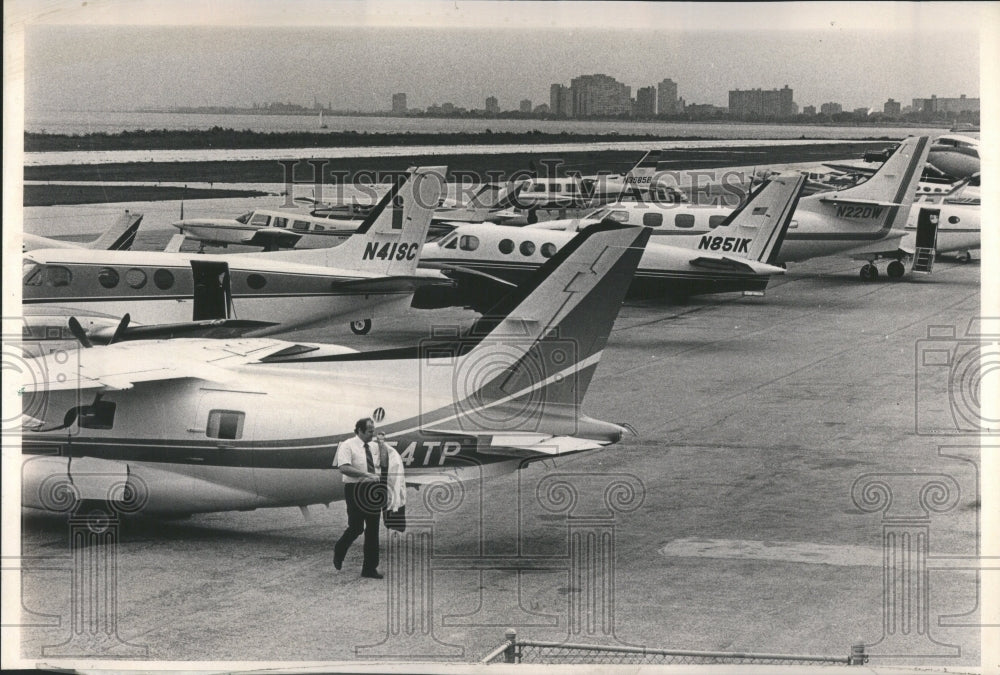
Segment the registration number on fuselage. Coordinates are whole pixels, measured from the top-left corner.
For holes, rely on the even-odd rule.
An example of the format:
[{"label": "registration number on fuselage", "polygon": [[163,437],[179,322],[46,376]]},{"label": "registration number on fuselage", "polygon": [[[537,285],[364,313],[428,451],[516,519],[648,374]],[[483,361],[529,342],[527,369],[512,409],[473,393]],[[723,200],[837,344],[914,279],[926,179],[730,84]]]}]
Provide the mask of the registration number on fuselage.
[{"label": "registration number on fuselage", "polygon": [[883,207],[869,206],[850,206],[842,205],[836,207],[836,213],[837,217],[859,219],[879,218],[883,211]]},{"label": "registration number on fuselage", "polygon": [[748,253],[749,244],[752,240],[748,238],[726,237],[706,235],[701,238],[698,249],[703,250],[719,251],[741,253]]},{"label": "registration number on fuselage", "polygon": [[377,242],[369,242],[366,246],[362,258],[364,260],[414,260],[419,251],[419,243],[382,243],[381,248]]}]

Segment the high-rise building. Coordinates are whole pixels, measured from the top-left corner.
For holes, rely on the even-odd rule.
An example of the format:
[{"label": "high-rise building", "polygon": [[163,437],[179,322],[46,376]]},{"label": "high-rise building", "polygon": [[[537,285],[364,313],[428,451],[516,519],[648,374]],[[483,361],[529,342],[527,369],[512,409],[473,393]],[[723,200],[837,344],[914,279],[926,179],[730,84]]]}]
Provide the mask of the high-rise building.
[{"label": "high-rise building", "polygon": [[656,88],[653,86],[639,88],[637,91],[634,115],[641,118],[650,118],[656,115]]},{"label": "high-rise building", "polygon": [[913,99],[913,110],[916,112],[933,113],[963,113],[980,112],[980,98],[967,98],[964,94],[957,98],[940,98],[932,94],[931,98],[922,99],[918,98]]},{"label": "high-rise building", "polygon": [[804,106],[802,110],[802,115],[812,116],[816,115],[817,111],[816,107],[812,105]]},{"label": "high-rise building", "polygon": [[576,117],[631,115],[631,94],[630,87],[604,74],[578,76],[571,81],[571,94],[573,114]]},{"label": "high-rise building", "polygon": [[901,103],[895,101],[890,97],[887,102],[884,104],[883,109],[884,114],[890,116],[899,116],[901,113]]},{"label": "high-rise building", "polygon": [[677,84],[668,78],[661,81],[658,86],[658,107],[657,114],[663,115],[666,114],[675,114],[683,111],[679,109],[677,91]]},{"label": "high-rise building", "polygon": [[574,113],[572,105],[572,93],[570,88],[558,83],[550,86],[550,102],[549,104],[551,113],[561,117],[573,117]]},{"label": "high-rise building", "polygon": [[407,111],[406,93],[397,93],[392,95],[392,114],[405,115]]},{"label": "high-rise building", "polygon": [[759,88],[750,90],[729,90],[729,114],[741,119],[760,118],[790,117],[797,114],[798,108],[793,99],[793,90],[786,84],[782,89],[764,90]]},{"label": "high-rise building", "polygon": [[532,109],[532,103],[530,99],[524,99],[520,101],[519,108],[520,113],[531,113]]},{"label": "high-rise building", "polygon": [[499,107],[497,98],[493,96],[488,96],[485,101],[485,113],[495,115],[499,113]]},{"label": "high-rise building", "polygon": [[820,105],[820,110],[821,114],[826,115],[832,115],[837,114],[842,112],[842,108],[841,104],[834,102],[828,102]]}]

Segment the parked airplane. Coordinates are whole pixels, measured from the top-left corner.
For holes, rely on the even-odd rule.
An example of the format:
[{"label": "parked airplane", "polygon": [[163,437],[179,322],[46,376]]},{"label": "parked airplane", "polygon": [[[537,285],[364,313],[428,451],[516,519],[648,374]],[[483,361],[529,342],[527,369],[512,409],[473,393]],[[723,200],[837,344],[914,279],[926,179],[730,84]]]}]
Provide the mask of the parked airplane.
[{"label": "parked airplane", "polygon": [[55,239],[27,233],[22,233],[22,252],[44,248],[49,249],[54,248],[108,250],[129,250],[134,242],[138,228],[143,218],[143,213],[131,213],[127,210],[104,232],[92,241],[84,243],[78,243]]},{"label": "parked airplane", "polygon": [[233,219],[198,218],[181,220],[173,223],[186,237],[200,242],[200,251],[207,244],[226,247],[230,244],[264,247],[268,252],[286,248],[328,248],[342,243],[356,231],[361,221],[350,219],[339,220],[271,210],[256,209]]},{"label": "parked airplane", "polygon": [[115,316],[129,315],[141,324],[176,323],[191,320],[193,303],[199,294],[213,292],[228,271],[236,316],[279,323],[265,332],[277,332],[333,319],[350,321],[355,333],[368,333],[372,317],[389,314],[408,305],[415,287],[447,281],[416,273],[419,252],[430,222],[431,208],[424,205],[436,203],[443,185],[443,168],[419,168],[402,177],[352,236],[340,246],[328,249],[214,256],[185,253],[114,251],[41,250],[24,254],[23,299],[24,305],[47,305],[101,312]]},{"label": "parked airplane", "polygon": [[[685,243],[688,247],[653,243],[647,247],[629,290],[629,298],[677,298],[696,294],[741,291],[763,292],[772,274],[784,274],[783,269],[773,264],[789,225],[804,179],[801,175],[774,180],[754,194],[752,200],[735,212],[713,234]],[[572,233],[525,227],[486,225],[463,225],[437,242],[425,244],[420,266],[440,270],[458,282],[454,288],[425,288],[415,293],[413,306],[421,309],[462,305],[482,312],[508,287],[521,284],[549,258],[573,239]]]},{"label": "parked airplane", "polygon": [[[925,178],[947,179],[951,182],[971,177],[981,172],[981,164],[978,139],[963,135],[947,134],[936,138],[931,145],[925,169]],[[865,174],[872,174],[877,170],[865,164],[885,162],[893,151],[891,147],[881,151],[870,151],[865,153],[863,162],[841,163],[825,163],[829,168]]]},{"label": "parked airplane", "polygon": [[[860,274],[867,281],[877,278],[878,272],[874,262],[880,259],[893,259],[887,271],[890,277],[899,279],[906,271],[901,259],[917,253],[903,241],[909,232],[917,234],[916,209],[911,209],[923,166],[929,149],[929,137],[911,137],[904,140],[876,173],[863,183],[844,189],[801,197],[776,262],[790,262],[837,254],[846,255],[867,261]],[[668,236],[671,243],[691,242],[690,235],[707,235],[715,230],[728,210],[720,207],[689,205],[661,205],[651,202],[624,202],[610,206],[611,212],[598,211],[594,215],[654,228],[654,235]],[[564,228],[573,229],[586,226],[590,219],[541,222],[537,227]],[[949,238],[947,234],[939,238],[940,250],[948,250]],[[947,224],[965,228],[971,224],[960,215],[960,220]],[[932,227],[929,221],[923,227]]]},{"label": "parked airplane", "polygon": [[343,499],[342,480],[332,465],[337,443],[351,436],[354,420],[371,415],[401,455],[409,486],[480,478],[515,471],[534,461],[600,448],[620,440],[628,428],[581,415],[582,403],[648,236],[648,230],[610,223],[589,228],[544,265],[524,287],[507,297],[494,316],[482,318],[463,339],[416,348],[365,353],[331,345],[299,344],[267,339],[220,341],[186,339],[158,342],[125,342],[79,350],[79,364],[49,357],[37,362],[38,381],[26,384],[23,397],[22,504],[27,507],[84,514],[107,509],[154,514],[178,514],[326,503]]}]

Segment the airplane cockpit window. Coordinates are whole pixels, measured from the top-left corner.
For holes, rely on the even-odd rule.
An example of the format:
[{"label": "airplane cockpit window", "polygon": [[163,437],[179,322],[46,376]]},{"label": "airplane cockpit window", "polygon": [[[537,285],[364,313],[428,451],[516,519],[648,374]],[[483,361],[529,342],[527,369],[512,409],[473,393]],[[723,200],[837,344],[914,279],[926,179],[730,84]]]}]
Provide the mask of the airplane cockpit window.
[{"label": "airplane cockpit window", "polygon": [[25,259],[23,262],[22,275],[23,284],[29,286],[38,286],[42,284],[43,276],[41,272],[42,266],[33,261]]},{"label": "airplane cockpit window", "polygon": [[240,439],[242,435],[245,413],[237,411],[225,410],[210,410],[206,430],[206,437],[233,440]]},{"label": "airplane cockpit window", "polygon": [[695,217],[691,214],[676,214],[674,225],[679,228],[692,228],[695,224]]},{"label": "airplane cockpit window", "polygon": [[[459,249],[466,251],[473,251],[477,249],[479,245],[479,238],[473,235],[462,235],[459,239]],[[450,248],[454,248],[454,239],[447,247]]]},{"label": "airplane cockpit window", "polygon": [[107,289],[111,289],[116,287],[120,281],[120,277],[118,273],[115,269],[108,267],[104,267],[98,273],[98,280],[101,286]]},{"label": "airplane cockpit window", "polygon": [[317,224],[314,224],[313,229],[313,231],[318,231],[316,232],[325,231],[325,226]]},{"label": "airplane cockpit window", "polygon": [[513,241],[509,239],[504,239],[499,242],[498,247],[501,253],[505,254],[509,254],[513,252],[515,246]]},{"label": "airplane cockpit window", "polygon": [[714,215],[709,217],[709,227],[713,229],[717,227],[722,224],[725,220],[727,216],[719,215]]},{"label": "airplane cockpit window", "polygon": [[647,227],[658,227],[662,225],[663,219],[663,215],[660,213],[651,213],[643,213],[642,224]]},{"label": "airplane cockpit window", "polygon": [[255,213],[250,222],[250,225],[262,227],[266,227],[270,220],[270,216],[260,213]]},{"label": "airplane cockpit window", "polygon": [[[43,282],[46,286],[55,287],[61,287],[70,285],[72,278],[72,273],[68,268],[54,265],[49,265],[44,268]],[[28,284],[31,285],[38,285],[36,284]]]},{"label": "airplane cockpit window", "polygon": [[536,248],[534,243],[529,240],[524,240],[520,245],[519,249],[521,254],[525,256],[530,256],[534,254]]},{"label": "airplane cockpit window", "polygon": [[145,272],[138,268],[131,268],[126,272],[125,277],[126,282],[131,288],[140,289],[144,287],[147,281],[147,277]]},{"label": "airplane cockpit window", "polygon": [[610,208],[601,208],[585,216],[586,219],[597,219],[602,220],[607,217],[610,212]]},{"label": "airplane cockpit window", "polygon": [[543,257],[548,258],[552,257],[556,253],[557,248],[554,244],[550,243],[543,243],[540,249],[540,252]]},{"label": "airplane cockpit window", "polygon": [[236,218],[236,221],[243,224],[247,224],[252,216],[253,216],[253,212],[248,212]]},{"label": "airplane cockpit window", "polygon": [[612,220],[622,223],[627,223],[629,219],[628,216],[628,212],[624,210],[615,210],[610,212],[607,217]]}]

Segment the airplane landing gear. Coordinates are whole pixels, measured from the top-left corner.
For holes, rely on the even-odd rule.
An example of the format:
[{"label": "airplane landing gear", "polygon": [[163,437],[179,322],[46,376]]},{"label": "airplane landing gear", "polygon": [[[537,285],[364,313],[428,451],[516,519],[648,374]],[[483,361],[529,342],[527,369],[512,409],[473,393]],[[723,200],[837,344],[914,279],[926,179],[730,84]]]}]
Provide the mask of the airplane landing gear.
[{"label": "airplane landing gear", "polygon": [[878,277],[878,268],[873,264],[867,262],[860,270],[860,278],[865,281],[875,281]]},{"label": "airplane landing gear", "polygon": [[357,335],[365,335],[369,333],[371,329],[372,323],[371,319],[366,319],[364,320],[358,320],[350,323],[350,327],[352,332]]},{"label": "airplane landing gear", "polygon": [[905,273],[905,266],[901,261],[895,260],[888,264],[886,271],[890,279],[901,279]]},{"label": "airplane landing gear", "polygon": [[972,261],[972,256],[970,251],[964,251],[957,254],[956,260],[961,263],[966,264]]}]

